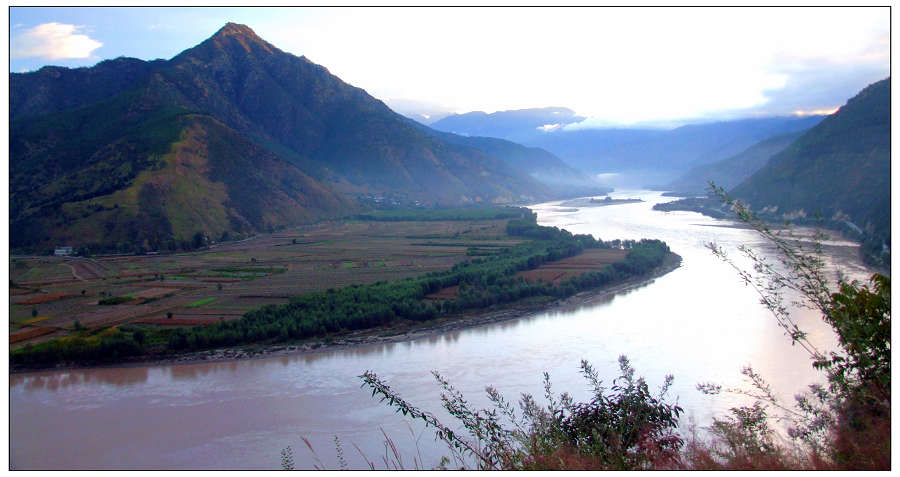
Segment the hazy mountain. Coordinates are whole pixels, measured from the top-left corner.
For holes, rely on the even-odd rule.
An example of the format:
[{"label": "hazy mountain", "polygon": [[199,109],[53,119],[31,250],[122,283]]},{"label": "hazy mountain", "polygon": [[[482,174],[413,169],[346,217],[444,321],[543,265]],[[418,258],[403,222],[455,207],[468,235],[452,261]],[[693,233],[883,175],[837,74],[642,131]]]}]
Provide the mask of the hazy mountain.
[{"label": "hazy mountain", "polygon": [[869,240],[869,251],[880,251],[882,242],[890,244],[890,138],[890,78],[869,85],[832,115],[794,141],[789,147],[772,157],[765,166],[733,190],[732,194],[750,204],[754,209],[783,218],[810,218],[819,213],[827,221],[851,223],[864,231]]},{"label": "hazy mountain", "polygon": [[450,115],[430,124],[431,127],[438,130],[462,135],[496,137],[518,142],[529,140],[544,127],[551,128],[582,121],[585,117],[577,116],[571,109],[560,107],[548,107],[517,110],[500,111],[489,114],[481,111]]},{"label": "hazy mountain", "polygon": [[629,130],[589,129],[556,131],[539,136],[529,144],[544,148],[556,154],[575,167],[588,171],[602,172],[654,171],[660,174],[671,174],[673,179],[691,167],[724,159],[739,153],[756,143],[776,135],[805,130],[819,122],[821,117],[774,117],[770,118],[747,119],[683,126],[672,130]]},{"label": "hazy mountain", "polygon": [[[325,68],[277,49],[244,25],[228,24],[207,40],[167,61],[144,62],[126,57],[75,70],[48,66],[35,73],[11,74],[10,204],[13,246],[37,246],[70,239],[77,246],[84,236],[136,244],[152,238],[154,243],[182,240],[200,230],[212,235],[260,230],[345,213],[354,207],[349,197],[388,193],[432,204],[528,201],[549,198],[553,192],[507,162],[466,145],[445,141],[387,108],[381,101],[331,75]],[[195,192],[181,177],[184,173],[198,181]],[[183,206],[193,210],[198,217],[182,217]],[[141,222],[142,212],[154,220]],[[94,233],[106,227],[109,233]]]},{"label": "hazy mountain", "polygon": [[713,181],[717,186],[730,189],[737,185],[764,166],[771,157],[787,147],[803,133],[797,132],[777,136],[764,140],[729,158],[712,163],[694,167],[678,179],[665,187],[671,191],[688,195],[706,193],[709,187],[709,181]]},{"label": "hazy mountain", "polygon": [[489,155],[499,158],[518,170],[524,171],[540,182],[546,185],[559,196],[588,195],[604,194],[610,192],[610,188],[604,186],[588,175],[569,166],[558,157],[543,149],[525,146],[509,141],[497,138],[473,136],[462,136],[450,133],[445,133],[432,130],[435,135],[448,142],[464,145],[475,148]]},{"label": "hazy mountain", "polygon": [[[672,181],[692,167],[725,159],[740,153],[749,147],[773,136],[806,130],[819,122],[824,116],[756,118],[688,125],[669,130],[616,128],[594,129],[576,126],[583,119],[564,107],[513,111],[503,111],[490,114],[475,112],[447,117],[433,124],[433,128],[464,135],[493,136],[548,150],[574,168],[591,173],[625,173],[641,179],[637,185],[661,184]],[[552,124],[570,127],[540,128]]]}]

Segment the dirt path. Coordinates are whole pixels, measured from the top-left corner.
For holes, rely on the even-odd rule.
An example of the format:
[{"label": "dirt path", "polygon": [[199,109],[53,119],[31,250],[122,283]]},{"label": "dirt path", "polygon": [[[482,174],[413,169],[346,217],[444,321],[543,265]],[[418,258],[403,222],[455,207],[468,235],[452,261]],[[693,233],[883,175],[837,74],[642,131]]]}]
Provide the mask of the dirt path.
[{"label": "dirt path", "polygon": [[68,260],[64,263],[71,269],[74,277],[79,280],[89,280],[103,278],[107,277],[106,269],[102,265],[95,261],[90,259],[81,258]]}]

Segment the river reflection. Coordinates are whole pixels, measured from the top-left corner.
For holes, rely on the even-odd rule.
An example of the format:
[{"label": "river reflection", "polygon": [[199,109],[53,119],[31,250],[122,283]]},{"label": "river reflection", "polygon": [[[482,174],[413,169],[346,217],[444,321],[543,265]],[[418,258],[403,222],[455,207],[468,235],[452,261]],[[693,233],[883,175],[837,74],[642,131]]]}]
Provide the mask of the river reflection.
[{"label": "river reflection", "polygon": [[54,391],[72,386],[94,385],[128,386],[148,381],[149,369],[145,367],[135,367],[123,372],[116,368],[81,371],[77,370],[62,372],[49,372],[29,374],[16,374],[10,376],[10,388],[22,386],[27,391],[43,390]]},{"label": "river reflection", "polygon": [[[652,212],[653,203],[669,200],[656,193],[632,191],[612,194],[614,198],[642,197],[646,202],[563,211],[553,203],[535,206],[541,223],[609,239],[661,238],[684,259],[681,267],[651,283],[586,303],[508,321],[408,341],[232,362],[42,372],[10,376],[10,463],[16,469],[277,469],[282,449],[291,445],[298,468],[308,469],[319,463],[337,469],[334,435],[342,440],[346,460],[353,468],[367,468],[356,447],[381,467],[385,432],[403,451],[408,461],[421,454],[425,467],[435,466],[446,452],[429,431],[407,422],[361,387],[360,373],[372,369],[409,401],[435,413],[441,421],[452,422],[440,406],[440,390],[430,372],[437,369],[475,406],[488,405],[483,387],[493,385],[514,403],[522,392],[542,396],[542,372],[549,372],[556,392],[569,391],[575,399],[586,399],[589,390],[577,368],[581,359],[589,360],[607,383],[617,376],[617,356],[626,354],[651,387],[657,387],[668,373],[676,376],[672,391],[686,411],[685,417],[703,425],[742,401],[736,398],[703,396],[695,390],[696,383],[711,381],[728,386],[742,386],[741,368],[751,363],[787,402],[808,384],[820,379],[801,350],[792,346],[750,288],[704,247],[713,240],[732,251],[743,244],[766,251],[766,245],[746,229],[688,212]],[[856,247],[834,239],[825,247],[839,268],[860,279],[869,274],[856,260]],[[834,345],[834,336],[813,312],[799,310],[795,317],[814,342],[826,349]],[[314,457],[301,438],[307,439],[317,451]]]}]

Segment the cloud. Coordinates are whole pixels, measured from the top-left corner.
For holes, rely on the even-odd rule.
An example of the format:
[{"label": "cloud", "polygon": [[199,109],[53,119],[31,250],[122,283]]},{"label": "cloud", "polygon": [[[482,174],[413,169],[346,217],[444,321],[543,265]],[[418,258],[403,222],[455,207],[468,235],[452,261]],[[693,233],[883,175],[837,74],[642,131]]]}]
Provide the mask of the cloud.
[{"label": "cloud", "polygon": [[10,51],[11,59],[20,59],[36,57],[51,60],[89,58],[94,51],[104,44],[78,32],[84,27],[74,25],[52,22],[38,25],[19,34],[12,38]]}]

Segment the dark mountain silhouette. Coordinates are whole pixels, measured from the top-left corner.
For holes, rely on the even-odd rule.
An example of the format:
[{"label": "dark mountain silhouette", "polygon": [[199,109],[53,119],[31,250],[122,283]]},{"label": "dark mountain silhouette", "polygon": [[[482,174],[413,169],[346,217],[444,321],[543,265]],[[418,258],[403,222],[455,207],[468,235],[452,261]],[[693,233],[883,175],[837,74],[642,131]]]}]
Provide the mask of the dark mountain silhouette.
[{"label": "dark mountain silhouette", "polygon": [[[396,113],[364,91],[345,83],[321,66],[282,51],[261,39],[247,26],[229,23],[209,39],[169,60],[148,62],[127,58],[105,61],[91,68],[46,67],[34,73],[10,74],[10,158],[12,246],[34,248],[67,239],[78,245],[84,231],[109,227],[109,238],[123,247],[148,241],[150,249],[161,243],[179,242],[199,231],[217,238],[221,234],[249,233],[323,217],[339,216],[357,208],[352,197],[386,193],[427,204],[507,203],[551,198],[552,191],[506,161],[469,146],[444,140]],[[176,175],[186,170],[196,175],[202,194],[181,188],[145,185],[180,183]],[[187,219],[174,204],[202,198],[204,207],[192,207],[200,216]],[[155,220],[143,223],[154,230],[143,230],[138,222],[146,209]],[[197,161],[184,159],[184,155],[198,155]],[[234,150],[216,146],[234,143]],[[239,178],[255,178],[245,184]],[[91,235],[103,241],[103,233]]]},{"label": "dark mountain silhouette", "polygon": [[800,137],[784,150],[771,158],[765,166],[734,189],[731,194],[745,201],[755,209],[780,218],[795,219],[810,219],[819,214],[826,221],[846,224],[851,229],[860,229],[868,239],[864,246],[870,255],[886,250],[890,243],[890,137],[890,77],[865,88],[836,112]]}]

